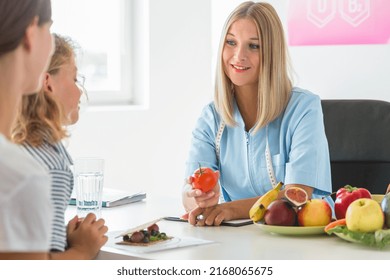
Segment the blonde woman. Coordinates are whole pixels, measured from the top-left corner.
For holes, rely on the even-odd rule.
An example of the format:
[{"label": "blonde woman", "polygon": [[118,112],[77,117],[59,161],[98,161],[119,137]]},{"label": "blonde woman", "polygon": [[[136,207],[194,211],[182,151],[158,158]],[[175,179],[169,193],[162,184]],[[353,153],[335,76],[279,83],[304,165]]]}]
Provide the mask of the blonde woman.
[{"label": "blonde woman", "polygon": [[54,218],[52,227],[51,250],[51,258],[56,259],[93,259],[107,240],[106,234],[107,228],[103,219],[96,220],[95,215],[89,214],[81,223],[75,216],[65,228],[64,214],[69,202],[73,187],[73,175],[70,169],[72,160],[61,141],[68,136],[65,126],[77,123],[79,116],[79,103],[83,88],[78,79],[77,69],[75,59],[74,45],[70,39],[54,34],[55,44],[55,50],[50,63],[49,68],[44,77],[42,90],[38,93],[23,98],[21,111],[13,131],[13,140],[24,147],[42,166],[49,170],[52,180],[51,196],[54,208]]},{"label": "blonde woman", "polygon": [[[331,181],[329,155],[327,140],[325,135],[320,98],[309,91],[293,87],[288,72],[288,57],[283,28],[277,13],[270,4],[264,3],[245,2],[240,5],[230,14],[223,29],[218,56],[214,102],[205,107],[195,127],[185,174],[187,178],[198,168],[198,164],[220,171],[219,181],[212,191],[205,193],[192,189],[191,185],[185,185],[183,192],[183,203],[188,214],[189,222],[194,225],[219,225],[222,221],[249,217],[249,209],[257,199],[279,181],[285,182],[285,189],[295,185],[306,190],[310,197],[321,197],[331,193]],[[221,192],[226,203],[219,203]],[[333,202],[329,196],[329,203],[333,206]],[[197,219],[201,214],[203,219]]]}]

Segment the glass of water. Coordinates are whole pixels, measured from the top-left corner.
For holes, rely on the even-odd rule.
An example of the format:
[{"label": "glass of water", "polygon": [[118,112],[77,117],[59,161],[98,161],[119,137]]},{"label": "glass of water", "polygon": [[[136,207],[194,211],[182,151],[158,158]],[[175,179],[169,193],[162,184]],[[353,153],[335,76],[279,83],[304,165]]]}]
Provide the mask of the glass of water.
[{"label": "glass of water", "polygon": [[103,187],[104,175],[104,159],[98,158],[77,158],[74,163],[75,190],[76,198],[77,215],[80,217],[85,217],[89,213],[94,213],[98,219],[101,217],[102,200]]}]

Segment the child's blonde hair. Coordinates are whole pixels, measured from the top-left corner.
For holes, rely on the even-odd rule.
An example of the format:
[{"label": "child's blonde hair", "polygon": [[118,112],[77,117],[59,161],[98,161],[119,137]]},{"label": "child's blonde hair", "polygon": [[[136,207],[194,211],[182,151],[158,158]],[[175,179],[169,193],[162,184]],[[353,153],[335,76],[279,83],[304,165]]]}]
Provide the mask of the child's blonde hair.
[{"label": "child's blonde hair", "polygon": [[[35,147],[42,145],[44,141],[46,141],[52,144],[56,143],[68,136],[67,130],[63,125],[63,118],[61,104],[59,104],[51,94],[47,94],[43,89],[34,95],[23,96],[20,112],[13,130],[12,137],[14,142],[20,144],[27,143]],[[51,59],[47,74],[55,75],[63,65],[69,62],[75,55],[75,45],[70,38],[61,36],[53,33],[55,44],[55,51]]]}]

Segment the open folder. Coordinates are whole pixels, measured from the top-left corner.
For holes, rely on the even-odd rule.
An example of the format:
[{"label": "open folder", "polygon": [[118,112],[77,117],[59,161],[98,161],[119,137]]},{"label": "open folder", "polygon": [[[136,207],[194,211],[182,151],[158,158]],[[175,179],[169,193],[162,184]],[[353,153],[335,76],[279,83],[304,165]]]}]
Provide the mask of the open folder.
[{"label": "open folder", "polygon": [[[250,219],[240,219],[236,220],[224,221],[219,225],[224,226],[239,227],[253,224],[253,221]],[[164,217],[163,219],[170,221],[188,222],[188,220],[183,219],[179,217]]]},{"label": "open folder", "polygon": [[[131,193],[114,189],[108,188],[104,188],[103,190],[102,201],[102,207],[108,208],[122,205],[140,201],[146,198],[146,193],[144,192]],[[76,196],[74,192],[73,192],[70,200],[69,205],[76,205]]]}]

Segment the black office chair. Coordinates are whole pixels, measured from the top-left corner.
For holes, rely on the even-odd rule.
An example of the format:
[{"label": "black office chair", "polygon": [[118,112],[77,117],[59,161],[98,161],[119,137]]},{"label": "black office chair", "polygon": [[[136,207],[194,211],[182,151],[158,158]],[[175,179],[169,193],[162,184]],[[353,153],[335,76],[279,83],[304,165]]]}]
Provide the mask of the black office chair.
[{"label": "black office chair", "polygon": [[329,145],[331,165],[333,193],[346,184],[354,186],[367,188],[373,194],[384,194],[390,181],[390,102],[375,100],[322,100],[322,106],[324,117],[325,130]]}]

